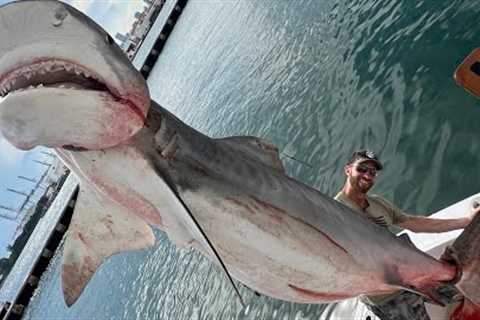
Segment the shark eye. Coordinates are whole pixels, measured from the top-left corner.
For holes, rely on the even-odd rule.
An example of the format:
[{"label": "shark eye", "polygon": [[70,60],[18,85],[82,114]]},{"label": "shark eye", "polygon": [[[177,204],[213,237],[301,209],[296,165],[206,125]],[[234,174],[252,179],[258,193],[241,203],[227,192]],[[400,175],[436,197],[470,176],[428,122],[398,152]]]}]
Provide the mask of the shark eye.
[{"label": "shark eye", "polygon": [[68,13],[63,6],[55,10],[54,17],[52,23],[54,27],[58,27],[61,26],[66,17],[67,17]]},{"label": "shark eye", "polygon": [[105,40],[107,44],[108,43],[109,45],[113,45],[114,43],[114,41],[112,37],[107,33],[106,36]]},{"label": "shark eye", "polygon": [[480,203],[476,201],[474,201],[472,205],[473,208],[475,209],[479,207],[480,205]]}]

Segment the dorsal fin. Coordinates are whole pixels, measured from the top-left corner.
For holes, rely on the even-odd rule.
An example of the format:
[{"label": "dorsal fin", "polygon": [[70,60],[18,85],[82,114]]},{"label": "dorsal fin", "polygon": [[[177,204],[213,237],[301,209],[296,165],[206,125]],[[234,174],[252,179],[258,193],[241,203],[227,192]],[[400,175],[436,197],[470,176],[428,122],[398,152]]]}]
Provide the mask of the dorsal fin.
[{"label": "dorsal fin", "polygon": [[118,252],[147,248],[154,244],[155,238],[151,228],[137,216],[131,214],[123,207],[99,193],[95,192],[93,188],[86,188],[81,186],[80,191],[65,243],[62,267],[62,286],[66,304],[70,306],[76,301],[97,269],[106,258]]},{"label": "dorsal fin", "polygon": [[270,166],[282,173],[285,173],[285,170],[279,156],[278,148],[274,145],[260,138],[252,136],[237,136],[233,137],[229,137],[220,139],[217,139],[232,146],[244,152],[247,152],[251,157],[256,159],[260,161],[266,165]]}]

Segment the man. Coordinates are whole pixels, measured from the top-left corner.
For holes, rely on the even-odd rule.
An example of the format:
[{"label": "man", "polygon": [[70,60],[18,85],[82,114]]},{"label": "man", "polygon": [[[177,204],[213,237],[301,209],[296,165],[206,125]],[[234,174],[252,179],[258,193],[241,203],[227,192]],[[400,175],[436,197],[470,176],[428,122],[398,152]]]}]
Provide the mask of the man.
[{"label": "man", "polygon": [[[373,187],[378,173],[384,168],[375,153],[367,150],[355,151],[344,169],[346,176],[346,181],[341,191],[336,195],[335,199],[377,224],[387,228],[393,233],[392,225],[415,232],[425,232],[436,233],[465,228],[471,221],[473,217],[480,209],[479,207],[468,216],[456,219],[439,219],[420,216],[413,216],[405,213],[384,198],[377,195],[367,195],[368,191]],[[419,319],[430,319],[425,309],[423,298],[413,293],[406,291],[399,292],[387,295],[362,297],[362,301],[382,320]]]}]

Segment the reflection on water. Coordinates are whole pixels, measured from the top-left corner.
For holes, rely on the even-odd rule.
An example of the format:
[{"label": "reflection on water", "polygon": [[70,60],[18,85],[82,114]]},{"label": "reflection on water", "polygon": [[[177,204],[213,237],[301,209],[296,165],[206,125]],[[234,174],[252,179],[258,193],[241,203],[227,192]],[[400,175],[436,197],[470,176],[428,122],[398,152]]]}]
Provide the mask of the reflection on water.
[{"label": "reflection on water", "polygon": [[[454,84],[452,77],[454,69],[471,50],[480,44],[475,42],[480,26],[476,23],[480,8],[475,1],[401,1],[397,0],[311,1],[266,0],[262,1],[210,1],[190,0],[149,79],[153,98],[195,128],[211,136],[254,135],[264,137],[278,145],[283,153],[309,163],[312,168],[282,155],[289,174],[332,196],[343,182],[343,165],[353,150],[368,147],[380,153],[386,166],[375,189],[407,211],[425,214],[437,210],[480,190],[478,124],[480,109],[477,102]],[[324,306],[290,304],[254,294],[246,288],[240,289],[250,303],[248,310],[243,310],[220,272],[209,261],[190,251],[178,251],[158,232],[159,241],[155,249],[118,255],[108,260],[94,277],[81,298],[72,308],[66,310],[60,294],[59,261],[58,255],[27,313],[27,318],[169,319],[319,319]]]}]

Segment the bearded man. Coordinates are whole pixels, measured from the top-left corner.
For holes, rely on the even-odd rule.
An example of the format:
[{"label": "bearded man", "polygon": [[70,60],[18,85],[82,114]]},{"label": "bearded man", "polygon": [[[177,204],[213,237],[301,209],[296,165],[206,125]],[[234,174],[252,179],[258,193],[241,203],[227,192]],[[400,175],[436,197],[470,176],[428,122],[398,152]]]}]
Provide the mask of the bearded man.
[{"label": "bearded man", "polygon": [[[346,181],[341,191],[335,196],[335,200],[339,201],[374,223],[386,228],[394,233],[393,225],[414,232],[421,232],[436,233],[465,228],[480,210],[480,206],[465,217],[454,219],[439,219],[407,214],[381,196],[368,194],[369,190],[373,187],[383,166],[376,154],[368,150],[355,151],[344,169]],[[372,296],[362,296],[361,300],[382,320],[430,320],[424,305],[424,298],[412,292],[401,290],[392,294]],[[457,297],[457,292],[451,292],[455,290],[453,286],[445,288],[454,301]]]}]

